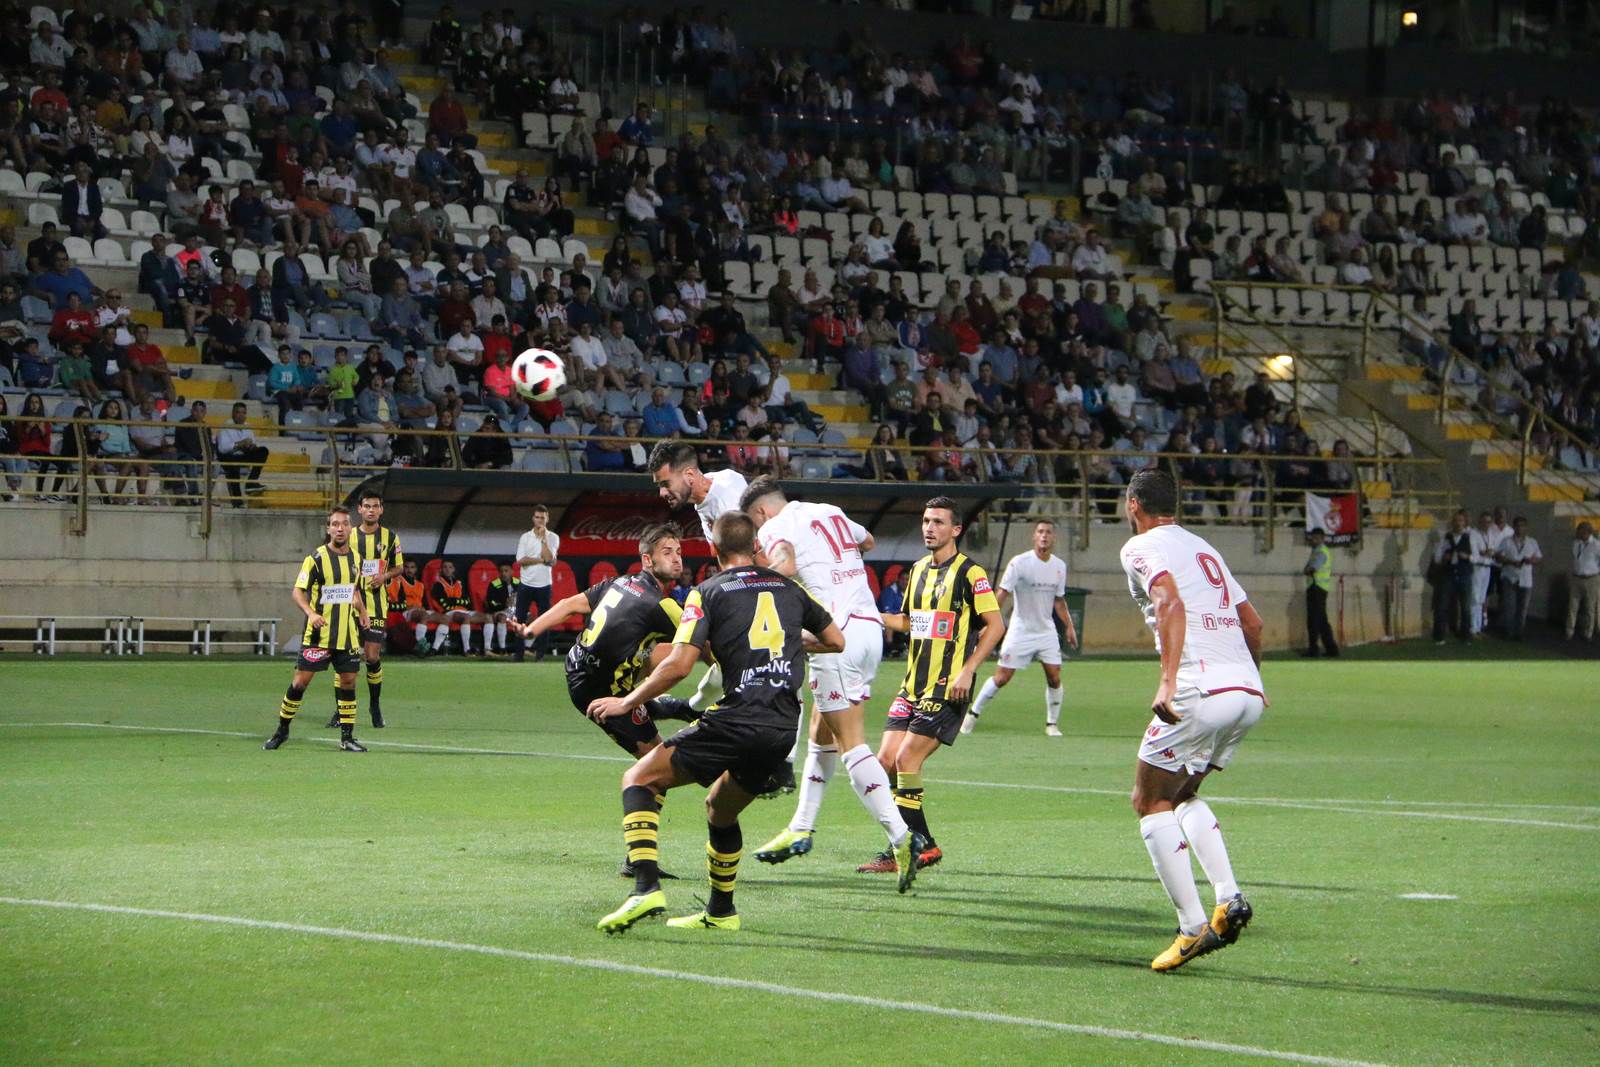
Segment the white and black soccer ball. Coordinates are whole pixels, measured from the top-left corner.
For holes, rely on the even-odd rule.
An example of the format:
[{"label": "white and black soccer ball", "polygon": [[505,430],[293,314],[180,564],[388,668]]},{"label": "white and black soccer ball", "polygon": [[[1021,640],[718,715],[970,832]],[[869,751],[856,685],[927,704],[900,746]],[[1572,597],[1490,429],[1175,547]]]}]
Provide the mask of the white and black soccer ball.
[{"label": "white and black soccer ball", "polygon": [[532,400],[542,402],[551,400],[566,383],[567,376],[563,362],[557,354],[548,350],[532,348],[524,351],[515,358],[511,368],[512,380],[518,392]]}]

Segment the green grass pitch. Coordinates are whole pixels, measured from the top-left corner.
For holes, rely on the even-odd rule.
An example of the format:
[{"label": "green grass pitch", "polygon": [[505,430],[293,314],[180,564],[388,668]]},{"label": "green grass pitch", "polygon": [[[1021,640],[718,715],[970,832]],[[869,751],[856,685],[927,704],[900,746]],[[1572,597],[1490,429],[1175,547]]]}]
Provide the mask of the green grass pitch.
[{"label": "green grass pitch", "polygon": [[[1226,1064],[1262,1058],[1332,1064],[1590,1063],[1600,1045],[1600,801],[1596,663],[1269,662],[1272,707],[1229,771],[1207,786],[1257,918],[1238,944],[1167,977],[1147,970],[1176,925],[1141,845],[1126,794],[1155,676],[1151,660],[1069,663],[1064,740],[1043,737],[1040,673],[1021,673],[977,731],[929,764],[927,810],[948,858],[900,898],[891,879],[852,873],[881,841],[841,774],[829,789],[813,854],[774,868],[750,854],[788,819],[792,797],[760,802],[746,814],[738,898],[746,929],[735,935],[669,930],[656,921],[609,940],[592,925],[629,891],[620,878],[620,752],[568,705],[558,666],[391,661],[386,672],[387,731],[358,730],[372,752],[347,756],[329,745],[330,677],[318,678],[289,746],[262,752],[289,669],[288,661],[6,661],[0,673],[0,1064],[889,1063]],[[673,913],[693,911],[704,888],[702,792],[688,787],[668,798],[661,845]],[[885,664],[870,717],[873,739],[900,664]],[[40,900],[143,910],[47,908]]]}]

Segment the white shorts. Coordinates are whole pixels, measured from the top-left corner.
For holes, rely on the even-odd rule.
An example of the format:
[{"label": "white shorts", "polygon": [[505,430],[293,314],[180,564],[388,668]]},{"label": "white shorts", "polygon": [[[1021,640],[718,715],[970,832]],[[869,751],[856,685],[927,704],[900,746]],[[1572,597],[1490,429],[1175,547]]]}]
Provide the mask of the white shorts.
[{"label": "white shorts", "polygon": [[1045,664],[1058,665],[1062,662],[1060,638],[1053,628],[1047,633],[1014,629],[1008,629],[1002,642],[998,660],[1000,666],[1012,670],[1024,668],[1035,660]]},{"label": "white shorts", "polygon": [[871,686],[880,664],[883,650],[883,628],[879,621],[851,615],[842,625],[846,646],[842,653],[814,655],[810,658],[810,685],[817,710],[826,713],[843,711],[870,698]]},{"label": "white shorts", "polygon": [[1173,703],[1181,718],[1177,724],[1167,724],[1154,715],[1141,741],[1138,758],[1147,764],[1176,773],[1200,774],[1211,767],[1225,768],[1245,734],[1260,720],[1266,704],[1260,694],[1244,689],[1228,689],[1205,694],[1198,690],[1181,691]]}]

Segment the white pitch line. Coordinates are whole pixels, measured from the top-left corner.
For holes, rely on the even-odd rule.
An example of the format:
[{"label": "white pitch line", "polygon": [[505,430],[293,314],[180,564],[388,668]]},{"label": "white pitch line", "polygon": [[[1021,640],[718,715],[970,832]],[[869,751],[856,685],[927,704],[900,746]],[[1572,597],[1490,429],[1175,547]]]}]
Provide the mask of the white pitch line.
[{"label": "white pitch line", "polygon": [[527,951],[497,946],[233,916],[99,904],[0,896],[0,904],[184,921],[301,934],[311,936],[464,953],[743,990],[863,1007],[876,1010],[1028,1028],[1076,1035],[1167,1046],[1324,1067],[1387,1067],[1373,1062],[1148,1032],[911,1002],[904,1002],[853,994],[793,987],[769,982],[643,966],[602,959]]},{"label": "white pitch line", "polygon": [[[1369,816],[1426,819],[1600,832],[1600,825],[1405,809],[1372,809],[1350,805],[1405,803],[1392,801],[1315,798],[1296,799],[1226,795],[1210,795],[1209,800],[1217,802]],[[491,755],[607,762],[633,762],[626,757],[526,750],[480,748],[366,740],[367,747],[461,754]],[[260,733],[193,728],[82,722],[7,722],[0,726],[38,728],[58,727],[254,738]],[[927,781],[940,785],[1084,795],[1126,797],[1127,790],[1089,787],[932,778]],[[337,744],[337,738],[300,735],[299,739],[324,744]],[[1490,810],[1520,809],[1522,804],[1489,805]],[[1576,807],[1562,810],[1588,811],[1597,809]]]},{"label": "white pitch line", "polygon": [[1422,901],[1454,901],[1460,898],[1454,894],[1441,894],[1421,892],[1399,894],[1400,899]]}]

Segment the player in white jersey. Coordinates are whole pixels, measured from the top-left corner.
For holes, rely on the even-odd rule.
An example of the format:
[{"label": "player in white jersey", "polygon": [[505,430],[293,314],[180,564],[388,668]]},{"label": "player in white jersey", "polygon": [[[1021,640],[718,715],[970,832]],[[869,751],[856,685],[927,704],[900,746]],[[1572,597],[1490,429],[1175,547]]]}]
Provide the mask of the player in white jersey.
[{"label": "player in white jersey", "polygon": [[1013,558],[1006,567],[999,584],[997,598],[1003,613],[1008,598],[1013,599],[1013,610],[1000,650],[996,669],[965,716],[960,732],[971,734],[986,706],[1010,680],[1016,671],[1038,659],[1046,677],[1046,736],[1062,737],[1059,724],[1063,696],[1060,677],[1062,650],[1052,615],[1062,620],[1066,641],[1075,648],[1079,642],[1065,599],[1067,568],[1065,560],[1053,555],[1055,529],[1052,521],[1043,518],[1034,524],[1032,549]]},{"label": "player in white jersey", "polygon": [[[692,445],[682,441],[666,440],[655,445],[646,464],[661,497],[670,509],[677,510],[692,504],[701,522],[706,539],[710,542],[715,521],[723,514],[739,510],[739,501],[747,486],[746,479],[739,472],[729,469],[706,474],[700,470],[698,454]],[[699,711],[723,691],[721,668],[712,662],[703,674],[694,696],[690,698],[690,706]],[[791,792],[795,787],[792,770],[793,758],[791,754],[788,771],[775,784],[778,791]]]},{"label": "player in white jersey", "polygon": [[827,783],[842,761],[860,801],[885,830],[901,876],[900,892],[907,890],[916,868],[911,858],[922,851],[897,807],[887,772],[865,740],[863,709],[883,653],[883,623],[867,578],[863,553],[873,546],[871,535],[832,504],[788,501],[779,482],[764,476],[751,484],[742,496],[741,507],[757,526],[757,562],[796,580],[824,605],[843,631],[846,644],[844,652],[810,656],[810,685],[813,701],[808,752],[798,789],[797,808],[787,828],[755,853],[760,861],[776,864],[811,851],[816,817]]},{"label": "player in white jersey", "polygon": [[[1207,774],[1226,767],[1242,738],[1259,720],[1267,704],[1260,675],[1262,621],[1218,552],[1206,541],[1176,524],[1177,488],[1170,474],[1150,469],[1135,475],[1127,488],[1127,513],[1135,535],[1122,546],[1121,559],[1132,595],[1154,634],[1160,659],[1160,683],[1150,706],[1154,714],[1140,744],[1132,799],[1143,838],[1157,874],[1178,912],[1179,931],[1172,945],[1151,962],[1154,970],[1167,971],[1234,942],[1253,915],[1235,880],[1217,819],[1197,791]],[[1189,855],[1192,850],[1217,894],[1209,922],[1200,900]]]}]

